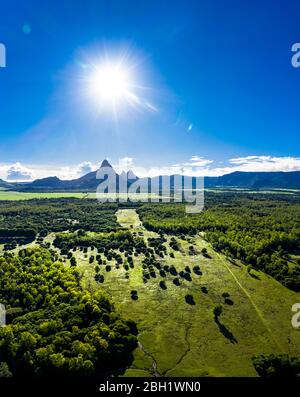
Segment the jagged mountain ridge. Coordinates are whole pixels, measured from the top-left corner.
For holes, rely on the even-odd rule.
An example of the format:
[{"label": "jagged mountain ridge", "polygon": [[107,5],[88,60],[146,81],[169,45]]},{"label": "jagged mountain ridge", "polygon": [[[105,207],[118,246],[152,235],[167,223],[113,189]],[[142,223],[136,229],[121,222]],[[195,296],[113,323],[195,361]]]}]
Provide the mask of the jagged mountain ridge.
[{"label": "jagged mountain ridge", "polygon": [[[295,189],[300,188],[300,171],[282,172],[245,172],[238,171],[231,173],[216,177],[204,177],[204,181],[205,187],[233,187],[254,189],[273,188],[286,188]],[[8,188],[12,190],[27,191],[63,191],[67,190],[74,191],[95,191],[101,181],[97,176],[97,171],[93,171],[76,179],[70,180],[62,180],[55,176],[40,179],[27,183],[9,183],[0,180],[0,186]],[[139,178],[130,170],[126,173],[123,171],[120,175],[116,173],[111,165],[107,160],[103,160],[100,169],[104,167],[110,167],[112,171],[116,174],[117,184],[122,179],[128,179],[128,185],[138,180],[143,187],[148,186],[149,180],[156,181],[159,176],[152,178]],[[174,176],[170,176],[172,186],[172,179]]]}]

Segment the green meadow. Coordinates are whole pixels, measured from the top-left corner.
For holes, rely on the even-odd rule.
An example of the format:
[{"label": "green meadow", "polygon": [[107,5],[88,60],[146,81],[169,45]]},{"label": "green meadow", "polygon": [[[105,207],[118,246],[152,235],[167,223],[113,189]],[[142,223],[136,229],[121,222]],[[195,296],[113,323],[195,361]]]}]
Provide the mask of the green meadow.
[{"label": "green meadow", "polygon": [[58,193],[52,192],[22,192],[2,190],[0,192],[0,200],[6,200],[10,201],[21,200],[39,199],[52,198],[62,198],[66,197],[79,198],[86,198],[84,197],[94,198],[95,194],[94,193],[72,192],[56,192]]},{"label": "green meadow", "polygon": [[[291,327],[291,306],[300,300],[300,294],[286,288],[265,273],[254,271],[249,274],[246,266],[237,261],[231,262],[222,255],[215,252],[200,234],[185,241],[176,237],[180,245],[180,251],[175,251],[169,246],[170,236],[165,244],[167,248],[167,255],[160,259],[162,265],[174,265],[178,272],[188,266],[192,269],[198,265],[203,275],[192,274],[192,281],[182,280],[179,286],[175,285],[170,274],[163,278],[159,275],[149,279],[147,283],[143,283],[141,260],[140,256],[134,257],[134,268],[129,268],[129,276],[122,265],[118,270],[113,262],[110,271],[101,268],[101,272],[104,276],[104,284],[96,284],[94,266],[89,263],[89,256],[95,253],[89,248],[87,253],[77,250],[74,255],[77,260],[77,266],[83,277],[81,282],[85,288],[92,290],[103,288],[110,294],[117,308],[123,315],[136,321],[139,329],[139,347],[135,350],[133,365],[125,372],[127,376],[257,376],[250,359],[256,354],[283,353],[294,355],[300,354],[300,333]],[[143,237],[146,242],[149,237],[158,237],[157,233],[146,231],[134,209],[124,209],[117,212],[118,221],[123,227]],[[223,311],[218,321],[214,319],[213,309],[218,305],[222,305]],[[192,244],[195,250],[195,255],[189,255],[189,248]],[[206,248],[209,255],[204,257],[201,253],[201,248]],[[137,299],[133,300],[130,293],[137,290]],[[193,301],[188,303],[185,295],[192,295]],[[166,288],[161,288],[160,283],[163,279]]]},{"label": "green meadow", "polygon": [[120,194],[106,193],[98,193],[97,196],[95,192],[24,192],[12,191],[1,189],[0,192],[0,201],[12,201],[25,200],[38,199],[61,198],[71,198],[94,199],[98,197],[105,200],[113,200],[117,198],[117,196],[125,201],[129,198],[130,200],[134,200],[138,201],[145,200],[149,198],[155,198],[158,196],[155,194],[150,195],[141,193],[137,194],[128,194],[130,195],[119,193]]}]

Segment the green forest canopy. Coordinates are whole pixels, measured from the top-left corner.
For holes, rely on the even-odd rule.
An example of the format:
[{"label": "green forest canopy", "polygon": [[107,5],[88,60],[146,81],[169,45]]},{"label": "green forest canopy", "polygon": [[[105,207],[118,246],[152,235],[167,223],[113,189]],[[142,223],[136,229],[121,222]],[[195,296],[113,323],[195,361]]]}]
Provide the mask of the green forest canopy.
[{"label": "green forest canopy", "polygon": [[47,249],[26,249],[19,252],[18,256],[7,254],[0,258],[0,300],[7,308],[8,326],[0,328],[0,353],[1,361],[6,363],[14,376],[22,375],[37,376],[54,375],[75,376],[96,375],[122,372],[126,366],[130,364],[132,357],[132,351],[137,347],[137,330],[135,325],[132,321],[122,319],[115,310],[109,297],[100,288],[95,294],[82,289],[79,284],[79,274],[71,268],[67,268],[57,260]]}]

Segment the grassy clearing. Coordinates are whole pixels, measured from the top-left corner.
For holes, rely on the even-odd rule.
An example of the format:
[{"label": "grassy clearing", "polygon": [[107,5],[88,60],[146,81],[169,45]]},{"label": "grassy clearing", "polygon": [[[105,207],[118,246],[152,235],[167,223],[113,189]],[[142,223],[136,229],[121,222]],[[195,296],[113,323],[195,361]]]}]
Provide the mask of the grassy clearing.
[{"label": "grassy clearing", "polygon": [[281,193],[279,194],[293,195],[297,195],[300,193],[300,189],[277,188],[263,189],[240,188],[234,187],[230,188],[230,187],[227,188],[223,187],[219,187],[217,188],[205,188],[205,191],[213,193],[235,193],[256,194],[276,194]]},{"label": "grassy clearing", "polygon": [[[110,193],[106,193],[86,192],[25,192],[9,191],[4,189],[0,189],[0,201],[3,200],[13,201],[20,200],[41,199],[56,198],[71,198],[94,199],[99,198],[104,201],[110,200],[114,200],[118,198],[126,202],[128,198],[133,201],[147,201],[147,199],[153,199],[158,197],[158,195],[154,194],[138,193],[134,194],[117,193],[119,194]],[[165,198],[167,196],[161,196]]]},{"label": "grassy clearing", "polygon": [[[122,314],[135,320],[138,324],[140,347],[135,351],[133,365],[125,374],[129,376],[161,375],[166,376],[255,376],[256,373],[251,363],[251,357],[256,354],[285,352],[294,355],[300,354],[300,333],[291,327],[291,305],[300,301],[300,295],[287,289],[270,277],[262,273],[254,272],[250,276],[245,266],[237,262],[234,264],[212,250],[208,243],[200,236],[189,241],[179,239],[181,251],[173,251],[167,241],[168,254],[173,252],[174,257],[166,256],[161,260],[163,264],[174,265],[179,272],[189,265],[191,269],[198,264],[202,272],[200,276],[192,273],[192,281],[182,281],[180,286],[174,285],[170,274],[165,278],[158,276],[144,284],[142,278],[141,257],[134,257],[134,268],[129,270],[130,277],[126,279],[126,272],[122,266],[118,270],[112,263],[112,270],[107,272],[102,267],[101,272],[105,279],[101,286],[112,296],[116,305]],[[122,226],[141,234],[146,239],[157,235],[144,229],[135,211],[130,209],[118,211],[118,220]],[[82,272],[84,286],[89,289],[100,288],[94,279],[94,266],[88,263],[89,254],[93,253],[90,249],[87,255],[77,250],[78,267]],[[214,321],[213,308],[220,303],[224,308],[219,322]],[[226,291],[230,296],[231,304],[225,304],[222,295]],[[193,295],[194,305],[186,303],[185,298],[187,294]],[[195,247],[197,254],[190,256],[187,250],[191,244]],[[207,248],[210,258],[200,255],[200,249]],[[132,300],[130,292],[137,289],[138,299]],[[164,279],[167,289],[162,289],[158,283]]]},{"label": "grassy clearing", "polygon": [[59,192],[55,193],[53,192],[45,193],[41,192],[37,193],[29,192],[23,192],[7,191],[1,190],[0,193],[0,200],[7,200],[11,201],[20,200],[41,199],[50,198],[63,198],[67,197],[78,198],[94,198],[96,197],[95,193],[73,192]]}]

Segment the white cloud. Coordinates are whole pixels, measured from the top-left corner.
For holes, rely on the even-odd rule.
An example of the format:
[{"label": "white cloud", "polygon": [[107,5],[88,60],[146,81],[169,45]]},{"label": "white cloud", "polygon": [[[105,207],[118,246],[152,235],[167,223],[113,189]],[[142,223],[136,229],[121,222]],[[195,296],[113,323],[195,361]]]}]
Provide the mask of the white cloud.
[{"label": "white cloud", "polygon": [[213,163],[215,161],[207,159],[206,159],[202,157],[197,156],[193,156],[190,158],[190,162],[186,163],[184,163],[184,165],[194,167],[204,167],[208,165]]},{"label": "white cloud", "polygon": [[271,172],[280,171],[286,172],[287,171],[296,171],[300,170],[300,157],[274,157],[265,155],[263,156],[249,156],[229,159],[229,163],[237,166],[238,170],[243,171],[267,171]]},{"label": "white cloud", "polygon": [[76,179],[91,172],[97,170],[98,166],[89,161],[85,161],[81,163],[76,165],[62,167],[55,170],[55,176],[58,176],[60,179],[65,180]]},{"label": "white cloud", "polygon": [[214,167],[208,167],[205,171],[205,175],[210,176],[218,176],[238,171],[245,172],[277,172],[300,171],[300,158],[296,157],[275,157],[266,155],[260,156],[256,156],[252,155],[248,156],[229,159],[227,162],[222,163],[222,166]]},{"label": "white cloud", "polygon": [[6,167],[6,179],[9,181],[29,181],[33,179],[34,175],[31,170],[21,165],[22,164],[18,162]]},{"label": "white cloud", "polygon": [[113,166],[113,167],[117,173],[121,173],[123,171],[127,172],[133,168],[133,161],[134,159],[130,157],[123,157],[125,158],[120,158],[118,164],[114,165]]},{"label": "white cloud", "polygon": [[87,174],[95,170],[95,166],[89,161],[86,161],[78,165],[77,172],[79,176],[82,176]]},{"label": "white cloud", "polygon": [[[270,171],[283,171],[283,172],[300,170],[300,157],[274,157],[266,155],[262,156],[249,156],[233,158],[221,163],[216,163],[212,160],[195,155],[186,162],[176,164],[146,168],[141,166],[135,165],[133,157],[125,157],[120,159],[118,164],[113,165],[114,169],[119,173],[123,171],[131,170],[140,177],[163,175],[181,174],[199,176],[218,176],[237,171],[253,172]],[[0,178],[6,180],[13,182],[20,181],[26,182],[34,179],[38,179],[51,176],[56,176],[63,180],[70,179],[75,179],[97,169],[99,165],[93,163],[89,161],[85,161],[81,163],[69,166],[59,166],[28,164],[22,164],[18,162],[11,164],[0,164]]]},{"label": "white cloud", "polygon": [[19,162],[12,164],[0,164],[0,178],[9,181],[14,182],[21,181],[25,182],[43,178],[51,176],[56,176],[64,180],[75,179],[97,169],[98,166],[89,161],[85,161],[79,164],[70,166],[66,166],[38,165],[35,164],[23,165]]},{"label": "white cloud", "polygon": [[232,158],[225,162],[216,164],[213,160],[206,159],[202,157],[193,155],[188,162],[176,164],[171,166],[159,167],[153,167],[148,170],[146,170],[141,167],[132,167],[135,173],[140,176],[144,176],[167,175],[180,173],[181,174],[199,176],[219,176],[237,171],[252,172],[277,172],[300,171],[300,158],[296,157],[274,157],[265,155],[263,156],[249,156],[234,158]]},{"label": "white cloud", "polygon": [[188,162],[174,164],[172,165],[157,167],[152,167],[148,169],[141,166],[134,166],[132,158],[131,160],[130,167],[134,173],[140,177],[152,177],[160,175],[168,175],[179,174],[193,176],[201,176],[206,175],[206,171],[208,166],[213,163],[213,160],[206,159],[202,157],[196,156],[192,156]]}]

